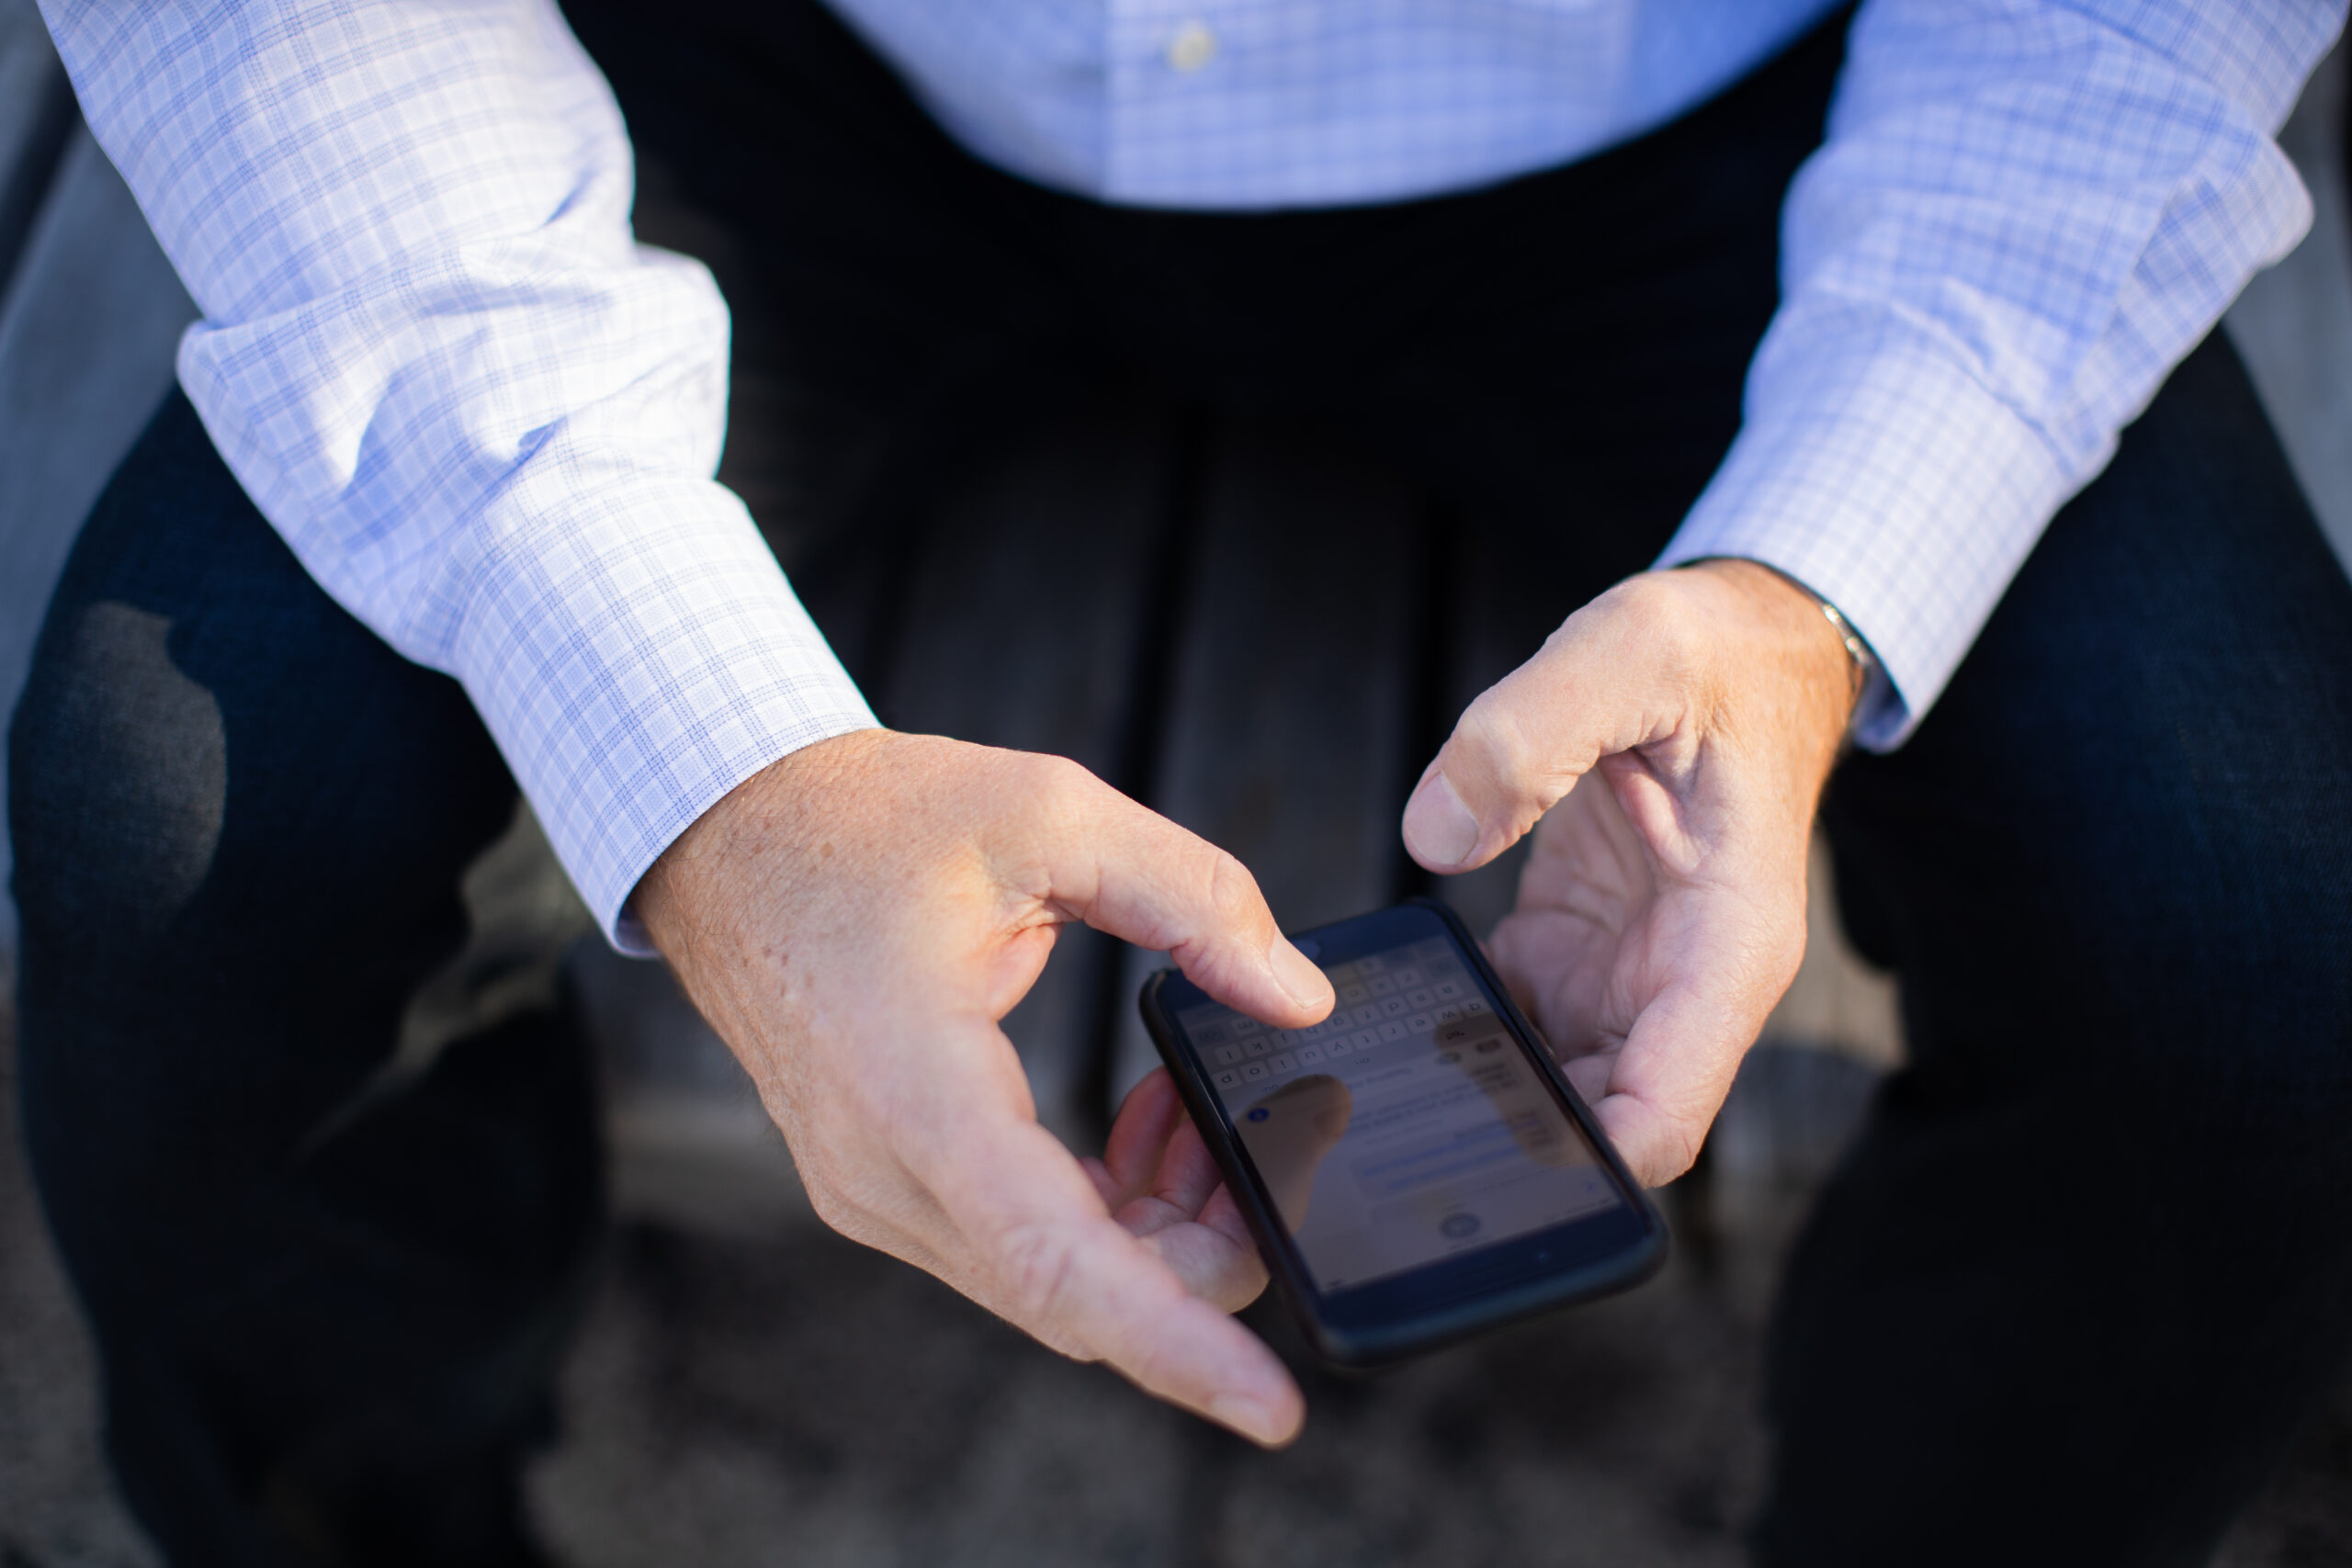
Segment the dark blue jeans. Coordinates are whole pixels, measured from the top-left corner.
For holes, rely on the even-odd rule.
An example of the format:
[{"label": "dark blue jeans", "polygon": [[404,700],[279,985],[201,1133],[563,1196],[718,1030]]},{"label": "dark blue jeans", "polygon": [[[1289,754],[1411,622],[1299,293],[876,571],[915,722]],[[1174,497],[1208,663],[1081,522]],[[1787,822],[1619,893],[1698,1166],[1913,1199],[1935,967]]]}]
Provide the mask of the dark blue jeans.
[{"label": "dark blue jeans", "polygon": [[[1771,1393],[1780,1459],[1758,1551],[1771,1564],[2193,1563],[2253,1492],[2352,1339],[2352,600],[2232,354],[2215,339],[2177,371],[2107,473],[2056,520],[1944,698],[1902,752],[1847,761],[1826,804],[1853,937],[1900,974],[1914,1065],[1893,1079],[1798,1249],[1775,1328]],[[323,597],[244,500],[175,398],[100,502],[60,588],[12,733],[26,1117],[46,1203],[106,1356],[112,1450],[134,1505],[179,1562],[513,1561],[513,1459],[542,1429],[545,1382],[597,1215],[589,1093],[567,1021],[533,1018],[456,1048],[404,1094],[342,1116],[390,1055],[406,997],[462,935],[458,874],[507,819],[514,786],[454,683],[401,661]],[[816,6],[700,1],[644,28],[633,6],[571,6],[646,147],[742,243],[729,271],[741,358],[775,378],[788,480],[767,519],[807,575],[892,525],[933,457],[1105,376],[1147,376],[1222,406],[1304,410],[1381,444],[1471,526],[1500,530],[1567,609],[1655,553],[1736,429],[1742,368],[1772,308],[1778,196],[1817,137],[1839,43],[1833,28],[1677,126],[1581,165],[1464,197],[1344,213],[1227,218],[1107,211],[976,166]]]},{"label": "dark blue jeans", "polygon": [[1769,1555],[1785,1562],[1881,1561],[1903,1521],[1937,1521],[1933,1547],[1905,1561],[2018,1560],[1997,1529],[2035,1519],[2034,1549],[2053,1562],[2197,1562],[2352,1345],[2352,588],[2324,547],[2232,350],[2216,333],[2177,371],[2103,477],[2058,516],[1916,739],[1893,756],[1849,759],[1825,803],[1847,925],[1860,949],[1897,970],[1911,1065],[1892,1081],[1801,1244],[1779,1311],[1771,1400],[1783,1443]]},{"label": "dark blue jeans", "polygon": [[601,1214],[592,1084],[578,1033],[563,1017],[530,1015],[445,1051],[429,1073],[392,1095],[374,1096],[411,996],[467,934],[457,879],[512,818],[517,791],[456,682],[404,661],[318,591],[236,488],[184,399],[172,396],[96,507],[62,576],[11,732],[16,889],[25,914],[19,1004],[21,1090],[28,1143],[52,1229],[96,1332],[105,1371],[109,1451],[130,1505],[175,1563],[525,1562],[512,1479],[518,1456],[548,1428],[549,1380]]}]

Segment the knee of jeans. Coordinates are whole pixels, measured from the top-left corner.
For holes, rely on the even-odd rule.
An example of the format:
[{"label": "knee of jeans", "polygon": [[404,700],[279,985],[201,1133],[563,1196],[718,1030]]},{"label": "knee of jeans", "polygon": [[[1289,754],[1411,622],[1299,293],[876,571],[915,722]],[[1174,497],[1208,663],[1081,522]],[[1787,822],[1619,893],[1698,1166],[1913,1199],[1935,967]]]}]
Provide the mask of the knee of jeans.
[{"label": "knee of jeans", "polygon": [[93,931],[115,940],[157,936],[185,909],[213,870],[228,803],[228,755],[223,713],[214,694],[176,667],[167,646],[171,619],[121,602],[101,601],[71,609],[47,627],[10,731],[10,826],[15,850],[16,892],[28,942]]}]

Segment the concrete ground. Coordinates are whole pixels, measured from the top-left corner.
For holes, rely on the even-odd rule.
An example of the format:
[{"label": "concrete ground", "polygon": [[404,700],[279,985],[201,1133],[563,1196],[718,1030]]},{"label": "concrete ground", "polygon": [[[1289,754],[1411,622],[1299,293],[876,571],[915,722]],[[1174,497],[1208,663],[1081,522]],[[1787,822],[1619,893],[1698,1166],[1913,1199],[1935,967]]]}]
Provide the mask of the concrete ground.
[{"label": "concrete ground", "polygon": [[[1268,1456],[1145,1399],[1107,1371],[1061,1360],[910,1269],[831,1235],[796,1199],[777,1145],[762,1201],[683,1225],[674,1217],[695,1203],[640,1151],[624,1162],[626,1220],[565,1380],[566,1438],[533,1475],[534,1510],[561,1561],[584,1568],[645,1564],[975,1565],[1211,1565],[1732,1564],[1763,1483],[1769,1450],[1757,1415],[1760,1334],[1781,1248],[1876,1078],[1875,1068],[1819,1051],[1761,1049],[1720,1128],[1712,1191],[1668,1195],[1680,1246],[1666,1274],[1642,1291],[1366,1380],[1305,1372],[1314,1416],[1295,1450]],[[134,1568],[154,1559],[110,1491],[97,1450],[91,1355],[30,1197],[13,1115],[0,1120],[0,1568]],[[2217,1560],[2232,1568],[2352,1562],[2352,1389],[2330,1405]],[[1296,1346],[1269,1303],[1252,1316],[1295,1361]],[[6,1015],[0,1012],[0,1091],[14,1104]]]}]

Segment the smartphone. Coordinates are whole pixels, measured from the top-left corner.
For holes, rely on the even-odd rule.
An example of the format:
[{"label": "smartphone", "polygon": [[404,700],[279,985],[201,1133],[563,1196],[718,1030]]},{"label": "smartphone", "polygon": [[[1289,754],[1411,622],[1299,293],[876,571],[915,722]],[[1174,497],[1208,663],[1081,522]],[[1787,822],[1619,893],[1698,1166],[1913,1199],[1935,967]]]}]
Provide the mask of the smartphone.
[{"label": "smartphone", "polygon": [[1173,969],[1151,976],[1139,1000],[1148,1028],[1312,1346],[1330,1362],[1355,1368],[1388,1363],[1540,1312],[1633,1287],[1661,1267],[1668,1241],[1663,1221],[1453,912],[1435,901],[1417,900],[1304,932],[1292,940],[1329,976],[1338,1000],[1324,1022],[1298,1030],[1273,1030],[1215,1001]]}]

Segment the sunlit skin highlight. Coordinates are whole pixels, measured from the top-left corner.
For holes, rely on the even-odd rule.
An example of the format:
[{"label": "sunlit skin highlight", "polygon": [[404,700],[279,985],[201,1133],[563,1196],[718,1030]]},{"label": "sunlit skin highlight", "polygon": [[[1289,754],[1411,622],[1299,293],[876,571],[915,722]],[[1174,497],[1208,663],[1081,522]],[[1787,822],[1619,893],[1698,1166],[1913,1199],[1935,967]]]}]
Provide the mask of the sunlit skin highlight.
[{"label": "sunlit skin highlight", "polygon": [[[795,751],[738,787],[684,832],[639,884],[633,907],[693,999],[744,1064],[787,1142],[817,1212],[840,1232],[922,1268],[1067,1355],[1105,1361],[1148,1392],[1272,1447],[1294,1439],[1306,1414],[1298,1388],[1267,1347],[1228,1315],[1263,1291],[1267,1272],[1164,1072],[1145,1078],[1121,1108],[1102,1159],[1076,1159],[1038,1123],[1026,1078],[1000,1022],[1038,978],[1060,926],[1077,919],[1171,958],[1212,997],[1279,1028],[1320,1021],[1334,1000],[1323,976],[1284,939],[1242,864],[1063,760],[872,729]],[[1517,908],[1493,933],[1493,954],[1641,1178],[1662,1182],[1687,1167],[1764,1017],[1793,975],[1804,944],[1804,858],[1814,808],[1855,694],[1843,647],[1809,597],[1766,568],[1728,560],[1629,580],[1571,617],[1533,660],[1476,700],[1423,777],[1405,817],[1407,846],[1432,871],[1469,870],[1535,830]]]}]

